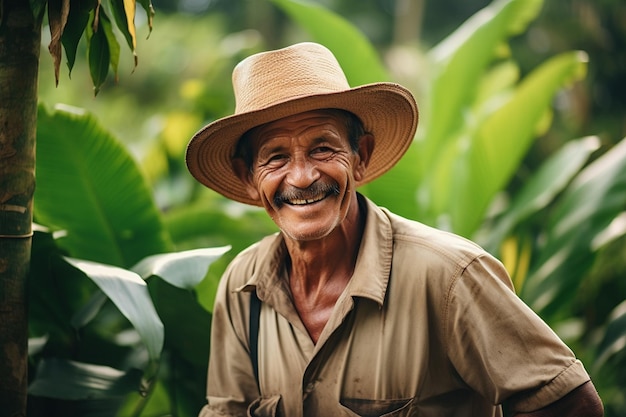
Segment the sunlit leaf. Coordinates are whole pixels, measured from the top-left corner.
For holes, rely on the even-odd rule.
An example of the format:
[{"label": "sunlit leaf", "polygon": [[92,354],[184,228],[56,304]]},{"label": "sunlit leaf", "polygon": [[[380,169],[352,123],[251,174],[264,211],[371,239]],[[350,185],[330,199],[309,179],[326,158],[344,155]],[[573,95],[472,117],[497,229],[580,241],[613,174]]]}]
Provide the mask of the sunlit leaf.
[{"label": "sunlit leaf", "polygon": [[40,107],[37,133],[38,138],[37,159],[38,186],[35,192],[34,214],[37,220],[53,230],[64,230],[66,235],[57,241],[71,256],[128,268],[147,256],[171,251],[169,237],[162,224],[160,214],[153,200],[151,191],[137,164],[124,146],[99,124],[92,115],[70,108],[58,106],[54,111],[49,111],[44,107]]},{"label": "sunlit leaf", "polygon": [[59,72],[62,53],[61,38],[65,28],[70,10],[70,0],[48,0],[48,16],[51,38],[48,48],[53,58],[55,81],[58,86]]},{"label": "sunlit leaf", "polygon": [[[558,91],[583,77],[585,73],[587,58],[584,53],[572,52],[560,55],[548,60],[525,78],[506,102],[482,122],[476,121],[477,129],[471,133],[471,140],[460,136],[458,147],[464,152],[460,157],[464,162],[455,161],[447,169],[456,171],[452,178],[440,179],[433,183],[433,189],[445,197],[445,207],[451,207],[453,230],[468,237],[476,230],[488,207],[497,192],[508,183],[536,137],[537,126],[543,121],[545,113],[551,108],[554,97]],[[468,128],[473,130],[470,123]]]},{"label": "sunlit leaf", "polygon": [[512,94],[514,88],[520,77],[520,70],[518,65],[512,60],[507,60],[497,64],[492,68],[486,71],[477,89],[475,104],[475,112],[489,112],[493,107],[497,107]]},{"label": "sunlit leaf", "polygon": [[314,41],[324,45],[333,51],[351,85],[358,85],[388,80],[388,75],[375,50],[365,36],[354,26],[340,16],[312,2],[292,0],[271,0],[300,25],[310,33]]},{"label": "sunlit leaf", "polygon": [[[497,59],[496,50],[509,37],[521,31],[538,12],[542,0],[500,0],[492,3],[469,19],[451,35],[430,51],[429,55],[433,68],[433,76],[427,96],[420,97],[420,125],[417,131],[416,139],[407,153],[388,173],[365,187],[365,192],[393,211],[410,218],[467,235],[477,226],[475,222],[465,223],[455,218],[465,210],[466,198],[456,198],[457,191],[470,194],[483,184],[465,181],[466,173],[472,169],[468,156],[469,144],[472,140],[478,123],[476,109],[477,105],[482,105],[481,112],[492,111],[501,103],[503,90],[512,87],[512,77],[517,76],[512,65],[502,66],[497,78],[485,81],[488,68]],[[466,215],[473,216],[488,203],[484,197],[470,200],[475,207]],[[497,95],[496,100],[490,101],[489,93]],[[462,212],[457,214],[449,212],[455,209]]]},{"label": "sunlit leaf", "polygon": [[111,0],[111,9],[117,26],[123,35],[133,55],[135,66],[137,66],[136,41],[136,34],[135,19],[136,5],[135,0]]},{"label": "sunlit leaf", "polygon": [[[481,125],[478,134],[478,140],[472,144],[479,162],[487,160],[489,164],[487,168],[496,165],[499,172],[503,167],[510,173],[518,166],[518,162],[525,153],[530,144],[537,125],[545,113],[546,109],[550,108],[556,93],[563,88],[570,86],[576,81],[583,79],[586,74],[586,70],[588,59],[586,54],[581,52],[570,52],[559,55],[548,60],[528,75],[517,88],[509,100]],[[480,158],[486,154],[488,158]],[[511,175],[505,175],[506,179]]]},{"label": "sunlit leaf", "polygon": [[151,276],[157,276],[174,286],[184,289],[193,289],[206,275],[208,269],[211,264],[229,250],[230,246],[224,247],[208,248],[153,255],[142,260],[131,269],[145,279]]},{"label": "sunlit leaf", "polygon": [[154,307],[145,282],[139,275],[131,271],[117,267],[94,262],[70,258],[65,258],[68,262],[82,271],[97,284],[100,289],[107,295],[120,311],[131,323],[140,335],[148,351],[151,358],[155,359],[159,357],[163,345],[164,335],[163,325]]},{"label": "sunlit leaf", "polygon": [[99,403],[99,407],[105,407],[108,402],[111,407],[106,410],[113,413],[120,404],[112,399],[121,397],[126,394],[138,390],[141,374],[139,370],[134,369],[127,372],[105,366],[84,363],[54,358],[44,358],[39,362],[35,379],[28,389],[30,395],[70,400],[107,399],[107,402]]},{"label": "sunlit leaf", "polygon": [[432,161],[436,158],[435,151],[452,138],[450,134],[454,132],[464,123],[464,113],[473,103],[481,79],[487,67],[496,57],[497,46],[504,42],[507,38],[522,31],[536,16],[542,4],[542,0],[499,0],[491,3],[462,24],[459,28],[431,50],[429,54],[434,62],[438,63],[439,68],[433,81],[428,103],[424,103],[426,110],[428,130],[417,136],[425,138],[424,146],[420,147],[423,165],[419,168],[424,172],[428,170]]}]

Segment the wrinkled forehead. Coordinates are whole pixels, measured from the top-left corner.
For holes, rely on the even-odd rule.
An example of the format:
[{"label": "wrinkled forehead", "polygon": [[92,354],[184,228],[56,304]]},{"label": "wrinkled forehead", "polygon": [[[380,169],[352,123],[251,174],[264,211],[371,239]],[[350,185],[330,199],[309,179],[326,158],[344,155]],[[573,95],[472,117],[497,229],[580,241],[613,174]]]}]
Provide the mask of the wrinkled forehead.
[{"label": "wrinkled forehead", "polygon": [[279,119],[256,127],[246,132],[238,141],[236,154],[240,155],[249,153],[268,140],[281,136],[298,135],[304,134],[308,130],[322,130],[326,129],[335,132],[339,135],[347,140],[347,127],[350,114],[344,110],[334,109],[320,109],[296,114]]}]

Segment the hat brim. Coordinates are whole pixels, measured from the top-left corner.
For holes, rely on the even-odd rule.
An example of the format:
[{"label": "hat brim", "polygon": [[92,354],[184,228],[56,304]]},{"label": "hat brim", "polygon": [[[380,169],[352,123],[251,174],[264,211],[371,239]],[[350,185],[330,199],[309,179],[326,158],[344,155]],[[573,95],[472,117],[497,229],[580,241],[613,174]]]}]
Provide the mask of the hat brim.
[{"label": "hat brim", "polygon": [[230,199],[249,205],[261,206],[261,202],[250,197],[243,183],[235,173],[232,162],[236,145],[241,136],[252,128],[286,117],[307,111],[336,108],[351,112],[360,118],[366,131],[374,135],[374,148],[364,178],[355,185],[359,186],[368,183],[388,171],[404,154],[412,142],[418,123],[418,108],[412,94],[406,88],[394,83],[369,84],[338,92],[299,97],[258,110],[229,116],[210,123],[197,132],[189,142],[186,154],[186,162],[189,170],[196,180]]}]

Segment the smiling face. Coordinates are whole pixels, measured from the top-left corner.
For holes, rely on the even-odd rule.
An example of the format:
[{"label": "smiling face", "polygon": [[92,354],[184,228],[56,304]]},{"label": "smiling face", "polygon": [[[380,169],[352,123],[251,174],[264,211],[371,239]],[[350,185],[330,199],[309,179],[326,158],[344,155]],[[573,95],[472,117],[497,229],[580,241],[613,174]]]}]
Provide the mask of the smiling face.
[{"label": "smiling face", "polygon": [[241,159],[235,159],[235,169],[244,182],[251,197],[260,201],[273,220],[288,238],[298,241],[309,241],[323,238],[330,235],[340,226],[345,226],[345,220],[358,214],[356,199],[355,183],[363,178],[373,145],[371,135],[365,134],[360,138],[357,152],[351,148],[346,117],[339,112],[323,110],[302,113],[260,126],[246,136],[250,143],[251,163],[249,169]]}]

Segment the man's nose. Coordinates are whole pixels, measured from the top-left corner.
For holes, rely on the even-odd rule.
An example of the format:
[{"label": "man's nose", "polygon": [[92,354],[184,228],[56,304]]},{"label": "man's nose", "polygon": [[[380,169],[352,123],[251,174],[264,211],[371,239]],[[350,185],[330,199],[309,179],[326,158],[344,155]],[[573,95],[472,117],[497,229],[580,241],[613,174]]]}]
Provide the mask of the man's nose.
[{"label": "man's nose", "polygon": [[321,177],[316,165],[305,156],[295,156],[291,162],[286,180],[289,185],[299,188],[307,188]]}]

